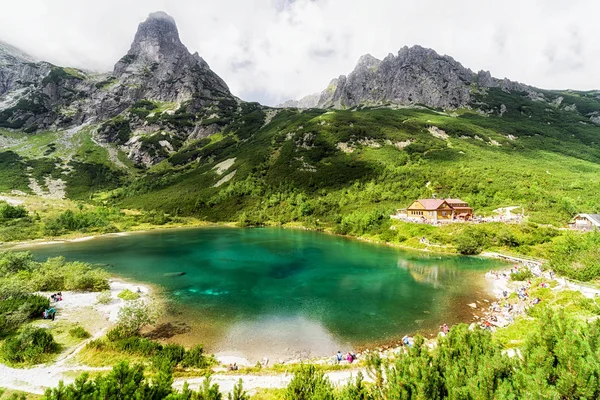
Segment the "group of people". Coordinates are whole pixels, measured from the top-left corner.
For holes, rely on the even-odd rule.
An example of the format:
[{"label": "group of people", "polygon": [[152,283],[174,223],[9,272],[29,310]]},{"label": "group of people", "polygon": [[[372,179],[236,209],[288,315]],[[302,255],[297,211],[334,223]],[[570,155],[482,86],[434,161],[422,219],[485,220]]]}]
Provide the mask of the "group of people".
[{"label": "group of people", "polygon": [[338,351],[335,357],[338,363],[343,362],[341,361],[345,360],[350,364],[354,362],[357,358],[356,354],[353,352],[349,352],[344,356],[342,352]]},{"label": "group of people", "polygon": [[57,292],[59,293],[55,293],[50,296],[50,300],[54,302],[61,301],[63,300],[62,296],[62,292]]},{"label": "group of people", "polygon": [[[42,314],[43,319],[50,319],[54,321],[56,313],[56,311],[54,307],[50,307],[49,309],[45,309]],[[50,300],[51,302],[55,302],[62,301],[63,297],[62,292],[58,292],[51,295],[50,296]]]},{"label": "group of people", "polygon": [[227,367],[227,371],[236,371],[240,368],[236,365],[238,364],[234,362],[233,364],[229,364],[228,369]]}]

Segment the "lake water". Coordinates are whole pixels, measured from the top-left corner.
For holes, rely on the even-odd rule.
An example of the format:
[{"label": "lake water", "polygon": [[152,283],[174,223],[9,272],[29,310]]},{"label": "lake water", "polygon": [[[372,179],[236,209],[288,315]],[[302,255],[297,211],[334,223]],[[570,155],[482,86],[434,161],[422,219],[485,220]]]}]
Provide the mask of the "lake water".
[{"label": "lake water", "polygon": [[209,352],[247,357],[253,361],[268,357],[274,360],[327,355],[360,347],[391,343],[408,333],[436,331],[440,324],[471,320],[473,311],[466,305],[488,296],[484,272],[501,265],[496,261],[471,257],[443,256],[402,250],[314,232],[273,228],[242,229],[232,228],[196,228],[104,237],[88,241],[41,246],[32,250],[38,260],[61,254],[68,259],[101,264],[111,273],[133,280],[158,285],[169,300],[169,312],[164,317],[163,333],[169,340],[187,344],[203,343]]}]

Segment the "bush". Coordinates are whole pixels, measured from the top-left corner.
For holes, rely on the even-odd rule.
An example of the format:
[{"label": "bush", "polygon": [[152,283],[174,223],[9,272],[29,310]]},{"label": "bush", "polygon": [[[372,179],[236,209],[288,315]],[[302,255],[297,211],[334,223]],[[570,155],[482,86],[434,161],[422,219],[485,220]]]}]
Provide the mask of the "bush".
[{"label": "bush", "polygon": [[3,358],[7,361],[13,363],[27,363],[29,364],[39,362],[42,356],[56,351],[58,346],[52,335],[48,330],[40,328],[27,328],[16,336],[6,339],[1,349]]},{"label": "bush", "polygon": [[24,310],[26,313],[28,318],[33,318],[40,317],[43,311],[49,308],[49,299],[43,296],[34,294],[30,295],[9,298],[4,300],[0,300],[0,314],[8,314],[17,310]]},{"label": "bush", "polygon": [[148,339],[137,336],[127,337],[128,338],[121,339],[113,343],[114,347],[119,351],[131,354],[135,354],[147,357],[153,356],[159,353],[162,349],[162,345],[158,343]]},{"label": "bush", "polygon": [[166,344],[162,349],[159,354],[160,358],[164,359],[171,363],[175,365],[179,364],[184,358],[186,352],[183,346],[176,344]]},{"label": "bush", "polygon": [[286,400],[333,400],[335,399],[333,388],[329,380],[324,376],[323,372],[317,370],[314,365],[303,365],[294,375],[294,376],[286,390],[284,398]]},{"label": "bush", "polygon": [[117,323],[122,334],[126,336],[136,336],[142,328],[155,322],[156,318],[148,304],[141,300],[135,300],[137,301],[132,301],[124,307],[119,310],[118,317],[118,323]]},{"label": "bush", "polygon": [[588,281],[600,277],[600,232],[595,232],[584,234],[580,234],[569,232],[569,233],[555,240],[550,249],[550,266],[553,270],[570,278],[583,281]]},{"label": "bush", "polygon": [[127,301],[131,301],[139,299],[140,295],[141,294],[133,292],[128,289],[125,289],[118,294],[117,297]]},{"label": "bush", "polygon": [[210,365],[210,360],[204,355],[203,346],[201,345],[197,345],[192,348],[186,352],[181,362],[181,366],[185,368],[191,367],[192,368],[204,368]]},{"label": "bush", "polygon": [[250,400],[250,398],[247,393],[243,390],[243,383],[241,377],[236,384],[234,386],[233,390],[228,396],[228,400]]},{"label": "bush", "polygon": [[521,270],[515,273],[511,273],[510,278],[513,281],[525,281],[530,279],[534,276],[529,268],[522,268]]},{"label": "bush", "polygon": [[88,291],[100,291],[109,289],[107,275],[102,269],[93,269],[89,264],[78,262],[66,262],[63,257],[49,258],[46,263],[40,264],[32,270],[30,281],[34,290],[43,291],[69,290]]},{"label": "bush", "polygon": [[112,301],[112,295],[110,290],[105,290],[98,294],[96,298],[97,302],[100,304],[106,305],[111,303]]},{"label": "bush", "polygon": [[13,206],[4,201],[0,201],[0,218],[7,219],[14,219],[26,217],[28,214],[26,210],[23,206]]},{"label": "bush", "polygon": [[481,253],[486,244],[487,238],[485,232],[470,228],[471,229],[466,229],[455,237],[453,242],[457,250],[460,254],[467,255],[475,255]]},{"label": "bush", "polygon": [[92,336],[91,335],[91,334],[84,329],[84,328],[80,326],[76,326],[76,327],[70,329],[69,331],[69,335],[74,338],[82,339],[86,339]]},{"label": "bush", "polygon": [[0,274],[4,276],[16,273],[20,271],[28,271],[33,269],[35,265],[32,254],[29,252],[17,252],[8,251],[0,253]]}]

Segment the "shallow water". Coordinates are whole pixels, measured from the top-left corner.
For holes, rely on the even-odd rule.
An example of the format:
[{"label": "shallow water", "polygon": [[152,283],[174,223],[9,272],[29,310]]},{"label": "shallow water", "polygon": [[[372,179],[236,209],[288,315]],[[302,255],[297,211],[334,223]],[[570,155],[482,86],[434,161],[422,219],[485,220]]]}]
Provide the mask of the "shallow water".
[{"label": "shallow water", "polygon": [[180,327],[184,323],[186,328],[170,339],[187,344],[203,343],[210,352],[243,356],[254,361],[265,356],[275,360],[332,354],[336,351],[393,342],[407,333],[436,330],[440,324],[471,320],[472,312],[467,304],[487,296],[483,273],[500,265],[497,261],[472,257],[442,256],[402,250],[314,232],[271,228],[249,229],[223,228],[199,228],[159,231],[115,237],[103,237],[89,241],[42,246],[32,249],[37,259],[60,255],[69,259],[101,264],[110,272],[133,280],[160,285],[170,301],[172,314],[164,319]]}]

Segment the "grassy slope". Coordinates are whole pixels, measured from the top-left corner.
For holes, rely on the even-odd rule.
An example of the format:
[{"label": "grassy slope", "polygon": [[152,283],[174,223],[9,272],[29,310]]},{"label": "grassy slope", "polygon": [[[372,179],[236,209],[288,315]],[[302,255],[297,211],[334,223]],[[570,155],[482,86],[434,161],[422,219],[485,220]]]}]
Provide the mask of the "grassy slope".
[{"label": "grassy slope", "polygon": [[[353,213],[388,212],[408,204],[415,198],[432,195],[461,197],[472,204],[478,213],[489,213],[498,206],[523,206],[533,221],[564,225],[574,212],[596,212],[600,207],[600,150],[597,145],[600,135],[600,127],[590,123],[587,115],[600,109],[600,102],[590,93],[544,92],[550,100],[562,95],[564,101],[558,106],[494,89],[479,98],[473,109],[449,113],[423,108],[404,109],[370,108],[334,111],[316,110],[282,110],[266,125],[266,111],[251,102],[235,111],[224,109],[229,124],[224,131],[209,138],[183,144],[169,159],[141,174],[130,163],[124,168],[116,166],[108,151],[91,140],[90,127],[65,140],[63,133],[52,132],[33,135],[4,131],[0,133],[8,142],[0,158],[1,190],[17,189],[28,191],[25,178],[32,175],[42,184],[44,175],[67,179],[67,193],[70,198],[80,200],[94,199],[127,208],[152,209],[214,221],[251,220],[335,227],[346,216]],[[214,168],[216,164],[235,157],[235,163],[220,176]],[[446,132],[447,139],[436,137],[427,130],[434,126]],[[218,187],[213,185],[235,170],[235,176]],[[66,175],[57,165],[68,163],[74,171]],[[340,151],[340,142],[351,149],[351,153]],[[501,104],[508,110],[500,117]],[[576,112],[564,107],[575,104]]]},{"label": "grassy slope", "polygon": [[[244,213],[258,214],[262,219],[287,222],[312,216],[331,223],[349,211],[381,208],[392,209],[407,205],[412,199],[423,196],[459,196],[470,202],[480,214],[502,206],[522,205],[538,222],[564,224],[574,212],[590,212],[600,208],[599,190],[600,152],[594,145],[600,136],[600,128],[585,122],[585,118],[575,113],[550,108],[528,100],[521,100],[531,108],[518,103],[508,107],[508,112],[501,118],[497,116],[484,117],[470,111],[454,116],[430,110],[413,110],[365,109],[358,111],[281,111],[271,122],[249,138],[241,138],[232,130],[200,150],[200,160],[182,167],[164,168],[131,186],[128,190],[115,196],[119,204],[135,208],[161,208],[168,212],[199,215],[204,218],[218,220],[234,220]],[[236,162],[227,172],[236,171],[235,179],[218,188],[211,187],[221,178],[212,169],[215,164],[236,156]],[[443,129],[450,137],[446,140],[434,137],[427,130],[431,125]],[[307,202],[309,210],[301,215],[293,214],[298,205]],[[346,143],[355,150],[345,154],[336,147],[338,143]],[[411,140],[411,144],[401,149],[393,144]],[[501,91],[498,101],[507,102]]]}]

